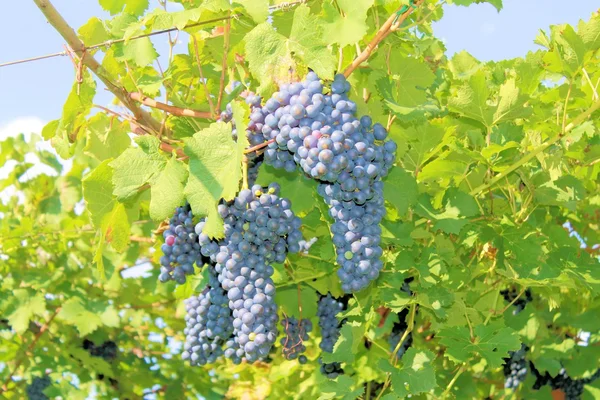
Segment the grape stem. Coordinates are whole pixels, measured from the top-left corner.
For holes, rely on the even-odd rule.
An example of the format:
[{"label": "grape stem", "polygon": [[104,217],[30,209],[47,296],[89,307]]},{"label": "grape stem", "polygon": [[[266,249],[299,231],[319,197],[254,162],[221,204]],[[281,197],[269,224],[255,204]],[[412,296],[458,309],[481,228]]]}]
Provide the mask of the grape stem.
[{"label": "grape stem", "polygon": [[[225,75],[227,71],[227,59],[229,50],[231,23],[231,19],[232,18],[228,18],[225,23],[224,32],[224,50],[222,62],[222,69],[220,79],[219,91],[217,103],[216,107],[219,113],[221,111],[221,107],[225,86]],[[228,17],[230,17],[231,13],[232,12],[228,12]]]},{"label": "grape stem", "polygon": [[143,104],[149,107],[158,109],[169,113],[172,115],[184,117],[190,117],[206,119],[213,119],[211,112],[188,109],[170,105],[157,101],[146,96],[142,93],[134,93],[129,94],[130,98]]},{"label": "grape stem", "polygon": [[242,169],[243,177],[242,188],[244,189],[248,189],[248,159],[246,155],[243,155],[242,165],[243,163]]},{"label": "grape stem", "polygon": [[198,48],[197,40],[195,34],[191,35],[193,41],[195,56],[198,68],[200,79],[203,84],[206,97],[208,103],[210,108],[211,114],[217,118],[217,115],[215,107],[212,101],[211,95],[208,89],[207,85],[207,81],[204,77],[200,59]]},{"label": "grape stem", "polygon": [[451,389],[456,382],[460,376],[465,370],[465,364],[463,364],[458,370],[442,394],[441,398],[442,400],[446,399],[446,398],[450,392]]},{"label": "grape stem", "polygon": [[245,154],[251,153],[257,150],[259,150],[269,145],[270,144],[275,142],[275,139],[270,139],[270,140],[248,148],[244,151],[244,155]]}]

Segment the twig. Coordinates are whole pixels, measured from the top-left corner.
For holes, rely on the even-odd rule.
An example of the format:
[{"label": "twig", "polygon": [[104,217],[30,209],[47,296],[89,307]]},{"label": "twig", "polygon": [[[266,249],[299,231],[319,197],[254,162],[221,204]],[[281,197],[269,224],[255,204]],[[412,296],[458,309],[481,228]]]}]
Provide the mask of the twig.
[{"label": "twig", "polygon": [[154,243],[155,241],[153,238],[149,237],[130,236],[130,241],[136,242],[149,243]]},{"label": "twig", "polygon": [[[359,66],[368,59],[373,51],[383,39],[389,35],[392,25],[397,24],[399,25],[403,22],[410,16],[414,9],[412,7],[399,16],[395,13],[390,16],[380,28],[375,36],[365,48],[344,71],[344,76],[347,77]],[[417,0],[413,6],[418,7],[425,0]],[[400,7],[397,12],[401,10]]]},{"label": "twig", "polygon": [[204,78],[200,60],[197,41],[196,36],[192,34],[191,36],[192,38],[195,52],[195,56],[201,81],[203,84],[206,97],[208,103],[211,111],[211,114],[216,117],[217,116],[213,102],[209,91],[207,86],[207,82]]},{"label": "twig", "polygon": [[253,152],[261,149],[268,146],[270,144],[275,142],[275,139],[271,139],[267,141],[260,144],[256,145],[252,147],[247,148],[244,152],[244,154],[252,153]]},{"label": "twig", "polygon": [[230,40],[230,32],[231,22],[229,18],[225,23],[224,38],[224,52],[222,62],[222,69],[220,79],[219,93],[217,103],[217,110],[220,114],[221,110],[221,105],[225,87],[225,76],[227,69],[227,60],[229,48]]},{"label": "twig", "polygon": [[598,100],[599,98],[599,96],[595,86],[593,84],[586,69],[584,68],[582,68],[582,73],[583,71],[584,76],[588,82],[593,92],[593,100]]},{"label": "twig", "polygon": [[453,386],[456,382],[457,380],[464,371],[466,369],[464,363],[458,370],[457,372],[452,379],[448,384],[441,397],[442,400],[446,399],[446,398],[450,392]]},{"label": "twig", "polygon": [[210,112],[201,111],[190,109],[186,109],[175,106],[170,105],[157,101],[148,97],[141,93],[130,93],[129,95],[131,99],[139,102],[149,107],[159,109],[166,112],[176,116],[189,117],[208,119],[213,118]]},{"label": "twig", "polygon": [[25,355],[31,351],[57,315],[60,311],[62,307],[58,307],[50,317],[48,321],[41,327],[39,332],[36,335],[23,354],[17,360],[15,365],[13,369],[5,380],[0,391],[1,394],[6,391],[8,383],[10,382],[14,374],[18,369],[22,363]]}]

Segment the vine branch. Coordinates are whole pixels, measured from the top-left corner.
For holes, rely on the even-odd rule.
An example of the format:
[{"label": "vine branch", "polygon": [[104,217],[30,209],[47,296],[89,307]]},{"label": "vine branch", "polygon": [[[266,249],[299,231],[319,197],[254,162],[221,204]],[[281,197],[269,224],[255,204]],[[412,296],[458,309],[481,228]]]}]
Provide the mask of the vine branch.
[{"label": "vine branch", "polygon": [[148,97],[141,93],[130,93],[129,96],[131,99],[141,103],[149,107],[158,109],[169,113],[176,116],[186,117],[190,117],[206,119],[213,119],[211,112],[201,111],[190,109],[183,108],[166,104],[155,100]]},{"label": "vine branch", "polygon": [[36,5],[44,15],[48,21],[54,28],[66,41],[72,50],[79,53],[81,58],[81,62],[87,67],[106,85],[107,89],[117,97],[123,104],[127,108],[132,112],[136,120],[156,132],[160,132],[160,122],[156,120],[148,113],[140,108],[129,97],[126,90],[115,85],[112,80],[94,57],[88,51],[84,43],[78,38],[77,34],[52,4],[49,0],[33,0]]},{"label": "vine branch", "polygon": [[411,15],[415,8],[421,5],[424,0],[417,0],[414,4],[414,8],[410,8],[398,17],[397,12],[403,8],[399,8],[396,13],[392,14],[384,23],[371,41],[365,48],[344,71],[343,73],[346,78],[365,61],[369,58],[371,54],[383,39],[389,35],[392,31],[393,27],[398,27]]}]

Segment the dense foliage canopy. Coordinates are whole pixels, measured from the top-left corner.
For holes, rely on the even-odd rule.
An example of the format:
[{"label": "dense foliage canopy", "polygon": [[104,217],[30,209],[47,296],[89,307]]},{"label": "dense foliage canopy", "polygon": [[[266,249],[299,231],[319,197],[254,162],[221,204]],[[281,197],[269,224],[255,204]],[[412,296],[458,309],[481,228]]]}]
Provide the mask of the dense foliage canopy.
[{"label": "dense foliage canopy", "polygon": [[[442,42],[433,36],[430,23],[443,17],[442,5],[467,6],[482,0],[314,0],[285,3],[263,0],[176,0],[151,10],[147,0],[99,0],[111,19],[92,18],[75,33],[48,0],[33,0],[72,49],[78,77],[58,119],[47,124],[39,136],[22,135],[1,141],[0,163],[14,166],[0,189],[12,187],[14,195],[0,209],[0,397],[7,398],[149,398],[319,398],[525,399],[578,398],[600,400],[600,382],[592,379],[600,366],[600,267],[598,260],[600,209],[600,13],[574,26],[558,25],[537,34],[538,50],[518,59],[481,63],[465,51],[448,58]],[[317,73],[325,93],[349,95],[339,110],[356,103],[356,117],[366,115],[386,128],[396,145],[394,165],[383,179],[385,215],[380,223],[383,268],[376,279],[352,292],[342,285],[330,207],[315,179],[298,168],[278,169],[264,162],[257,171],[259,185],[280,184],[280,195],[290,200],[292,214],[300,217],[303,239],[318,239],[271,264],[278,315],[279,336],[270,354],[255,362],[224,359],[199,367],[182,360],[187,297],[198,296],[222,296],[213,267],[199,268],[182,283],[158,281],[165,233],[176,208],[189,203],[195,224],[205,217],[202,234],[219,241],[227,234],[222,218],[240,218],[232,205],[227,213],[217,206],[234,199],[248,183],[248,164],[256,157],[266,157],[264,144],[255,148],[240,132],[253,121],[252,92],[266,100],[283,85],[313,79]],[[158,58],[151,33],[169,30],[169,53]],[[93,98],[105,87],[116,96],[110,106],[97,106]],[[300,356],[286,344],[297,338],[306,349]],[[37,160],[46,166],[44,174],[30,173]],[[41,140],[49,140],[56,153],[41,149]],[[371,125],[363,120],[355,126],[367,132]],[[501,11],[502,0],[487,1]]]}]

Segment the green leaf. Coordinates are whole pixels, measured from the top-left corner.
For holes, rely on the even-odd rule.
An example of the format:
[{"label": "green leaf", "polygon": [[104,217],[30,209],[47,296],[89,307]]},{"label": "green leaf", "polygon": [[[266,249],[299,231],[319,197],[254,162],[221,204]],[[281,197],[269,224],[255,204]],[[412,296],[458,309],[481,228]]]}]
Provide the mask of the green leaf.
[{"label": "green leaf", "polygon": [[375,0],[363,0],[359,1],[353,0],[337,0],[336,5],[339,9],[325,2],[324,7],[328,15],[328,23],[325,27],[325,36],[330,44],[337,43],[342,47],[359,42],[367,32],[368,28],[366,21],[368,11],[372,6]]},{"label": "green leaf", "polygon": [[590,20],[586,22],[581,20],[578,25],[578,35],[586,47],[587,51],[594,51],[600,48],[600,14],[596,13],[591,16]]},{"label": "green leaf", "polygon": [[456,79],[466,79],[482,68],[482,64],[475,58],[469,53],[463,50],[463,51],[454,54],[448,65],[449,69],[453,74]]},{"label": "green leaf", "polygon": [[[102,315],[108,310],[113,308],[110,306],[108,307],[101,313],[96,312],[99,310],[89,310],[85,301],[78,297],[72,297],[64,303],[58,317],[66,323],[75,326],[80,335],[84,336],[93,332],[98,328],[103,325],[103,320]],[[114,326],[114,320],[110,317],[106,319]]]},{"label": "green leaf", "polygon": [[522,346],[519,337],[516,332],[509,328],[491,324],[489,325],[478,325],[473,328],[473,338],[470,337],[469,328],[465,326],[447,328],[440,331],[438,335],[441,339],[440,344],[446,346],[446,356],[457,362],[467,362],[473,356],[479,356],[486,360],[490,368],[499,368],[503,363],[503,358],[507,357],[509,351],[516,351]]},{"label": "green leaf", "polygon": [[221,237],[223,226],[217,211],[217,204],[221,199],[230,200],[234,198],[239,189],[239,185],[242,174],[241,168],[244,148],[237,143],[233,141],[231,134],[231,125],[219,122],[210,125],[210,127],[198,132],[191,138],[185,140],[185,154],[189,156],[189,176],[185,188],[184,193],[192,208],[194,215],[199,216],[207,216],[207,221],[204,229],[207,234],[213,237]]},{"label": "green leaf", "polygon": [[410,347],[402,357],[402,368],[396,369],[390,366],[388,360],[383,360],[380,364],[381,368],[388,372],[391,372],[391,386],[394,393],[403,398],[407,396],[427,392],[437,387],[437,383],[434,369],[432,364],[435,358],[434,354],[428,350],[420,350]]},{"label": "green leaf", "polygon": [[116,121],[112,120],[104,114],[100,113],[89,119],[87,126],[87,141],[84,150],[101,161],[112,158],[116,158],[130,146],[131,140],[128,134],[129,130],[125,124],[121,124]]},{"label": "green leaf", "polygon": [[302,61],[316,72],[323,79],[332,79],[336,63],[335,58],[327,48],[320,41],[322,28],[317,20],[309,15],[311,10],[304,4],[296,8],[289,38],[275,31],[272,25],[266,22],[257,26],[245,36],[246,57],[248,61],[250,70],[254,76],[261,84],[257,91],[264,92],[275,82],[287,82],[289,78],[289,70],[296,67],[296,59]]},{"label": "green leaf", "polygon": [[129,148],[116,159],[109,164],[114,170],[113,180],[114,186],[114,193],[120,201],[124,201],[136,195],[142,186],[152,181],[165,167],[167,163],[167,159],[160,152],[159,146],[160,144],[159,139],[153,136],[146,135],[136,138],[139,147],[135,148]]},{"label": "green leaf", "polygon": [[263,23],[266,19],[269,13],[269,0],[244,0],[239,2],[245,9],[249,16],[258,24]]},{"label": "green leaf", "polygon": [[115,202],[112,210],[104,216],[101,223],[102,237],[104,242],[111,243],[116,251],[123,252],[128,246],[130,239],[130,226],[124,205],[121,203]]},{"label": "green leaf", "polygon": [[496,8],[498,12],[503,8],[503,1],[501,0],[452,0],[448,1],[449,4],[453,4],[461,6],[469,6],[473,4],[489,3],[490,4]]},{"label": "green leaf", "polygon": [[384,195],[387,200],[394,205],[400,215],[404,215],[412,205],[416,202],[418,195],[418,189],[416,180],[412,175],[399,167],[391,168],[391,170],[385,181],[384,188]]},{"label": "green leaf", "polygon": [[87,45],[91,45],[104,42],[110,39],[110,36],[104,24],[101,20],[96,17],[92,17],[87,23],[79,28],[78,33],[82,41]]},{"label": "green leaf", "polygon": [[[309,287],[303,286],[299,289],[295,285],[276,290],[275,301],[285,314],[289,316],[299,318],[302,314],[302,318],[311,318],[316,316],[318,297],[315,291]],[[302,309],[302,313],[300,313],[300,305]]]},{"label": "green leaf", "polygon": [[393,60],[394,70],[391,77],[385,77],[381,78],[377,81],[377,85],[387,103],[391,103],[395,106],[408,107],[414,107],[423,104],[427,98],[426,89],[434,83],[435,76],[427,64],[412,57],[404,57],[398,54],[393,56]]},{"label": "green leaf", "polygon": [[150,215],[153,220],[159,221],[168,218],[172,215],[174,209],[184,203],[184,186],[188,176],[188,171],[183,163],[178,161],[174,155],[166,164],[164,170],[152,181],[151,188]]},{"label": "green leaf", "polygon": [[281,186],[280,196],[287,198],[291,201],[295,214],[300,215],[314,209],[314,205],[315,200],[310,194],[316,192],[316,182],[303,175],[300,175],[296,172],[290,173],[277,169],[264,163],[260,166],[257,184],[265,187],[274,182],[278,182]]},{"label": "green leaf", "polygon": [[30,321],[34,315],[43,316],[46,309],[46,302],[43,294],[39,293],[35,294],[31,291],[26,289],[17,289],[12,292],[12,304],[7,315],[8,322],[17,333],[22,334],[28,329]]},{"label": "green leaf", "polygon": [[125,13],[136,16],[142,14],[148,8],[149,2],[148,0],[98,0],[103,9],[107,11],[112,15],[120,13],[125,6]]},{"label": "green leaf", "polygon": [[102,162],[83,179],[83,194],[86,205],[86,210],[90,213],[92,222],[96,227],[100,227],[104,216],[114,208],[115,201],[112,194],[113,190],[113,169],[109,166],[110,159]]},{"label": "green leaf", "polygon": [[349,363],[353,362],[359,347],[363,342],[365,327],[364,325],[357,322],[347,322],[342,327],[340,331],[340,335],[333,349],[333,353],[323,352],[322,357],[324,363],[339,362],[345,362]]},{"label": "green leaf", "polygon": [[134,62],[138,66],[142,67],[150,64],[159,56],[149,38],[144,38],[131,40],[123,44],[123,59]]},{"label": "green leaf", "polygon": [[500,88],[497,106],[488,106],[488,100],[491,94],[485,73],[480,71],[472,75],[467,84],[460,87],[453,98],[449,98],[449,108],[465,117],[479,122],[489,130],[495,125],[505,121],[509,121],[519,118],[523,118],[531,115],[531,109],[524,106],[527,98],[519,94],[519,90],[516,86],[514,79],[507,80]]},{"label": "green leaf", "polygon": [[582,39],[574,30],[570,25],[551,26],[552,50],[545,55],[544,60],[548,64],[548,68],[554,72],[558,72],[562,73],[568,77],[572,77],[576,75],[583,66],[586,50],[586,46]]}]

